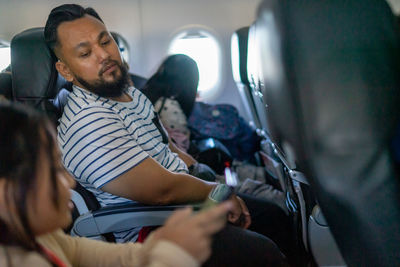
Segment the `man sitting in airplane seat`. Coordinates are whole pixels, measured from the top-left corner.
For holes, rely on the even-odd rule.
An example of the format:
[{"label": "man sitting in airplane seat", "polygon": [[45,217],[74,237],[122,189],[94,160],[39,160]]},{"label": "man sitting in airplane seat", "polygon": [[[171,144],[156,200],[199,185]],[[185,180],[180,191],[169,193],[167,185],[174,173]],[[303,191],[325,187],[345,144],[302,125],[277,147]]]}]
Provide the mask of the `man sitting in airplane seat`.
[{"label": "man sitting in airplane seat", "polygon": [[[175,147],[163,133],[162,127],[157,127],[158,120],[151,103],[137,88],[127,86],[127,71],[122,62],[118,47],[95,10],[67,3],[53,9],[47,20],[44,33],[46,42],[58,58],[56,69],[68,81],[73,82],[73,90],[70,94],[58,127],[58,139],[64,165],[79,183],[94,194],[102,206],[136,202],[153,205],[194,203],[204,201],[212,190],[223,185],[203,181],[188,174],[188,167],[196,161]],[[249,205],[251,213],[255,215],[252,229],[268,236],[275,241],[284,252],[289,252],[293,248],[291,236],[289,219],[279,207],[266,201],[261,201],[245,196],[240,197],[232,195],[233,208],[228,217],[228,221],[239,227],[229,225],[216,236],[213,245],[213,253],[206,266],[262,266],[268,263],[274,266],[286,265],[285,258],[273,242],[260,234],[246,230],[251,224],[250,213],[245,203]],[[117,242],[136,241],[138,229],[131,229],[123,232],[114,233]]]}]

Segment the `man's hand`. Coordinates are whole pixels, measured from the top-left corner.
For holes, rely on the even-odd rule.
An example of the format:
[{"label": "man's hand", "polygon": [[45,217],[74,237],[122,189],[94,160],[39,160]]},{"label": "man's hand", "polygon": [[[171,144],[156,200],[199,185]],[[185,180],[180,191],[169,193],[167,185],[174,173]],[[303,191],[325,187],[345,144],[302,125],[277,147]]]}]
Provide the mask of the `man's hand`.
[{"label": "man's hand", "polygon": [[247,207],[244,202],[241,198],[235,195],[234,194],[231,198],[231,199],[234,205],[233,208],[228,215],[228,221],[235,225],[236,225],[245,229],[246,229],[250,226],[251,222],[251,217]]}]

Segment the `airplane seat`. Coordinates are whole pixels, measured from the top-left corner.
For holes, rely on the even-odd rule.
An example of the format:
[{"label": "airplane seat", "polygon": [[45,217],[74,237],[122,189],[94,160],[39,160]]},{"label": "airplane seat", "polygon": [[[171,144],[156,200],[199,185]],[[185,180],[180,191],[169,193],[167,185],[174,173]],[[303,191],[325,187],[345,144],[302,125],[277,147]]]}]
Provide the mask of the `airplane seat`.
[{"label": "airplane seat", "polygon": [[[265,105],[258,92],[260,86],[257,67],[258,68],[254,46],[254,30],[249,27],[243,27],[235,32],[231,38],[231,56],[233,76],[248,113],[254,121],[257,129],[257,133],[262,137],[259,154],[264,166],[265,171],[269,174],[269,177],[273,178],[269,182],[284,192],[286,196],[286,205],[291,212],[294,221],[293,226],[296,230],[293,232],[298,233],[298,224],[294,218],[300,212],[293,196],[296,191],[289,186],[287,175],[295,173],[301,178],[301,173],[294,170],[293,164],[289,164],[289,160],[282,156],[283,154],[278,152],[278,148],[270,139],[268,132],[268,127],[266,123],[266,116]],[[307,242],[305,238],[300,237],[297,243],[300,245]],[[300,232],[306,232],[302,228]]]},{"label": "airplane seat", "polygon": [[54,123],[58,124],[58,119],[61,115],[63,111],[63,106],[66,102],[68,94],[72,87],[72,84],[66,81],[55,69],[54,64],[56,58],[49,50],[44,42],[40,42],[43,37],[43,28],[33,28],[22,32],[14,37],[11,42],[12,80],[12,94],[15,101],[21,102],[45,112]]},{"label": "airplane seat", "polygon": [[242,27],[234,32],[231,37],[231,53],[232,71],[233,77],[238,89],[247,114],[254,124],[258,134],[260,135],[263,140],[261,140],[261,157],[265,166],[265,168],[269,175],[274,178],[279,180],[281,189],[284,190],[285,186],[281,172],[282,166],[275,157],[268,134],[262,130],[263,126],[260,119],[254,99],[252,86],[249,79],[250,76],[254,87],[254,77],[247,70],[254,70],[248,67],[249,60],[249,56],[254,58],[254,50],[251,44],[249,48],[249,33],[250,27]]},{"label": "airplane seat", "polygon": [[244,65],[246,77],[245,78],[249,83],[250,95],[257,117],[260,122],[260,127],[257,132],[262,138],[259,154],[262,160],[264,168],[269,175],[273,184],[282,191],[286,197],[286,206],[291,218],[296,250],[296,261],[300,266],[309,264],[310,260],[308,235],[307,219],[315,203],[311,193],[306,179],[303,173],[299,171],[290,153],[284,153],[280,147],[282,144],[273,141],[269,133],[269,126],[267,120],[267,104],[264,102],[262,89],[264,85],[261,75],[259,54],[257,50],[256,41],[256,26],[254,22],[248,29],[247,59]]},{"label": "airplane seat", "polygon": [[12,100],[13,96],[12,95],[12,86],[11,73],[9,72],[1,72],[0,75],[0,97],[2,97],[9,100]]},{"label": "airplane seat", "polygon": [[256,37],[255,26],[251,25],[248,32],[247,55],[247,60],[246,64],[247,72],[247,79],[249,82],[249,86],[250,88],[252,101],[254,104],[259,123],[260,123],[259,134],[264,137],[269,135],[269,127],[267,119],[266,110],[266,106],[263,101],[263,97],[262,88],[263,84],[262,79],[260,73],[260,60],[258,52],[256,48]]},{"label": "airplane seat", "polygon": [[[310,222],[328,224],[345,263],[350,266],[400,266],[399,242],[400,238],[400,187],[399,176],[395,169],[390,147],[400,116],[399,104],[400,100],[400,39],[395,18],[386,1],[368,0],[330,1],[308,0],[291,1],[287,0],[269,0],[261,2],[257,14],[257,46],[261,59],[262,78],[264,82],[263,95],[268,107],[268,118],[272,139],[287,143],[294,152],[297,166],[305,172],[308,181],[315,194],[321,210],[313,212]],[[322,250],[312,241],[321,237],[310,228],[309,236],[311,248],[315,253]],[[324,265],[320,258],[315,257],[317,264]]]},{"label": "airplane seat", "polygon": [[250,120],[250,125],[253,125],[256,129],[261,129],[261,124],[259,118],[255,109],[255,105],[253,100],[249,81],[247,75],[247,62],[248,40],[248,35],[249,27],[244,27],[237,30],[232,34],[231,39],[231,55],[232,71],[234,80],[236,84],[248,117]]},{"label": "airplane seat", "polygon": [[[46,114],[56,123],[61,114],[70,90],[71,90],[71,84],[66,82],[58,73],[55,68],[56,57],[50,50],[45,43],[44,38],[44,28],[33,28],[24,31],[18,34],[12,39],[11,44],[12,79],[12,92],[14,97],[14,101],[18,101],[42,111]],[[85,189],[78,184],[75,189],[71,191],[71,197],[75,207],[73,214],[77,216],[71,228],[71,234],[105,240],[112,241],[113,235],[109,237],[108,233],[126,230],[140,226],[149,226],[162,225],[166,218],[171,214],[173,210],[181,206],[177,205],[163,206],[149,206],[138,203],[126,205],[116,205],[112,207],[101,207],[97,200],[92,193]]]},{"label": "airplane seat", "polygon": [[139,90],[143,88],[146,83],[148,79],[145,78],[139,75],[131,73],[129,73],[131,79],[135,88],[139,89]]},{"label": "airplane seat", "polygon": [[[250,94],[257,116],[260,126],[258,133],[262,138],[260,155],[267,170],[272,176],[276,178],[280,177],[280,181],[281,187],[284,191],[288,189],[286,185],[287,181],[284,180],[279,173],[281,168],[286,166],[288,170],[292,170],[296,169],[296,165],[291,153],[282,153],[279,147],[286,144],[276,143],[272,142],[269,131],[270,126],[267,117],[268,106],[263,97],[263,90],[264,84],[261,72],[261,67],[260,56],[257,48],[256,39],[256,26],[254,22],[249,28],[248,32],[247,55],[246,67],[247,79],[249,82]],[[289,173],[286,170],[286,175]]]},{"label": "airplane seat", "polygon": [[[120,34],[116,32],[110,32],[112,36],[116,42],[119,48],[121,54],[126,63],[130,62],[129,61],[130,48],[128,43],[124,37]],[[145,84],[146,84],[147,80],[147,79],[141,76],[131,73],[129,73],[131,79],[134,85],[137,89],[142,89]]]}]

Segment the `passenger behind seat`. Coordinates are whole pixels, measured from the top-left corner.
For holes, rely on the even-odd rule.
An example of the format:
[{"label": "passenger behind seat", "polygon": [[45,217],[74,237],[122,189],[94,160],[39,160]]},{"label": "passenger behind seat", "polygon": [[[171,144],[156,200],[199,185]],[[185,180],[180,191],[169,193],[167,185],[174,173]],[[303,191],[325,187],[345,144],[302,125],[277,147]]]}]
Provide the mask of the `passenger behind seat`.
[{"label": "passenger behind seat", "polygon": [[179,147],[187,151],[189,149],[190,131],[187,125],[187,120],[191,114],[196,97],[199,78],[199,74],[196,62],[186,55],[179,54],[167,57],[160,66],[156,72],[148,81],[141,91],[148,97],[155,107],[155,109],[159,114],[164,126],[168,131]]},{"label": "passenger behind seat", "polygon": [[188,56],[181,54],[176,54],[168,57],[164,60],[156,72],[149,80],[142,90],[155,106],[165,127],[170,132],[172,137],[177,136],[178,142],[182,149],[187,151],[189,147],[189,140],[199,140],[211,137],[217,139],[225,145],[234,158],[241,160],[252,161],[253,154],[259,150],[259,139],[256,133],[238,113],[237,109],[233,106],[228,104],[212,105],[202,102],[196,101],[197,90],[199,78],[199,72],[196,62]]}]

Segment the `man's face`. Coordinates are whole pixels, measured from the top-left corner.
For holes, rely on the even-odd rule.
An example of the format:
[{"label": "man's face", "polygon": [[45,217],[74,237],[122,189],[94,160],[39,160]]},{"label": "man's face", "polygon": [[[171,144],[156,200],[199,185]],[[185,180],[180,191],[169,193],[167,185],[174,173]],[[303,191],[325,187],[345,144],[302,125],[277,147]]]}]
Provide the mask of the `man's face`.
[{"label": "man's face", "polygon": [[80,87],[87,89],[103,97],[113,97],[120,96],[127,85],[127,71],[122,62],[120,53],[117,45],[102,22],[89,15],[83,17],[69,22],[64,22],[60,24],[57,30],[58,38],[58,45],[56,48],[56,52],[60,59],[56,64],[57,70],[69,81]]}]

